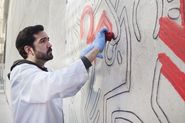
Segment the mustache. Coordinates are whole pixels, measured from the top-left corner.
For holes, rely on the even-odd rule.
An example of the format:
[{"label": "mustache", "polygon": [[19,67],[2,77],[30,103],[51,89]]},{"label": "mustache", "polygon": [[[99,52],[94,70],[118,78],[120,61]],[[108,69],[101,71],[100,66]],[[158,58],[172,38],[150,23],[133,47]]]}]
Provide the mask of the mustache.
[{"label": "mustache", "polygon": [[48,53],[52,51],[52,48],[50,47],[47,52]]}]

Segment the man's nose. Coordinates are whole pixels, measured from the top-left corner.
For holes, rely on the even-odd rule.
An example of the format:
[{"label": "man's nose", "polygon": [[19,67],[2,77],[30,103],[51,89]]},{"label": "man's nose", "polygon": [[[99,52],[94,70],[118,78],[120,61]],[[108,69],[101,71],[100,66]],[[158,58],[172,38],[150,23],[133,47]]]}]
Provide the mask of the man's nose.
[{"label": "man's nose", "polygon": [[48,43],[48,47],[52,47],[52,45],[49,41]]}]

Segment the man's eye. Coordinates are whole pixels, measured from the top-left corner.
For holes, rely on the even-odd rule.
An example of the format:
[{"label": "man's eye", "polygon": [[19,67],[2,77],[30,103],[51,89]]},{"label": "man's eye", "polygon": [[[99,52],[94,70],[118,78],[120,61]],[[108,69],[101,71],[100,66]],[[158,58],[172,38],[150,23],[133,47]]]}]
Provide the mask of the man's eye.
[{"label": "man's eye", "polygon": [[40,41],[40,43],[44,43],[46,40],[45,41],[44,39]]},{"label": "man's eye", "polygon": [[40,40],[40,43],[46,43],[44,42],[49,41],[49,38],[44,38]]},{"label": "man's eye", "polygon": [[45,41],[41,40],[40,43],[43,43]]}]

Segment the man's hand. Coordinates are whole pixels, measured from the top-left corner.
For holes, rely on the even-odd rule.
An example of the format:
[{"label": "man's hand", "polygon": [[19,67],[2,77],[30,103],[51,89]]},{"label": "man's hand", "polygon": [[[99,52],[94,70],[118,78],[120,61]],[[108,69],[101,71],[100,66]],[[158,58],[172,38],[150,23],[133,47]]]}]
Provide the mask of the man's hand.
[{"label": "man's hand", "polygon": [[102,28],[97,34],[94,41],[93,41],[92,45],[96,48],[98,48],[100,52],[102,52],[105,46],[106,42],[105,37],[105,33],[109,31],[105,28]]},{"label": "man's hand", "polygon": [[[95,39],[92,44],[88,45],[86,48],[81,51],[80,56],[81,57],[85,56],[86,54],[90,52],[93,48],[95,48],[99,50],[99,52],[102,52],[105,46],[106,42],[105,37],[105,33],[109,31],[105,28],[102,28],[97,34]],[[101,58],[103,58],[103,55],[99,53],[96,55],[96,57]]]}]

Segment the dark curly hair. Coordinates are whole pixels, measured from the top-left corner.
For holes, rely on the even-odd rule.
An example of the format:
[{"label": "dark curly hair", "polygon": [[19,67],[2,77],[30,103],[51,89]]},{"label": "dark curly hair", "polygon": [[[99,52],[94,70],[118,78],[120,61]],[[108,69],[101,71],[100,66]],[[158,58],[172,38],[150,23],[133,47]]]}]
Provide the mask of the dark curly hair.
[{"label": "dark curly hair", "polygon": [[27,54],[24,49],[24,46],[28,45],[34,48],[33,43],[35,39],[34,34],[36,34],[44,30],[44,27],[41,25],[36,25],[34,26],[30,26],[26,27],[21,31],[19,33],[16,39],[16,44],[15,42],[16,47],[19,52],[20,55],[25,59],[27,58]]}]

